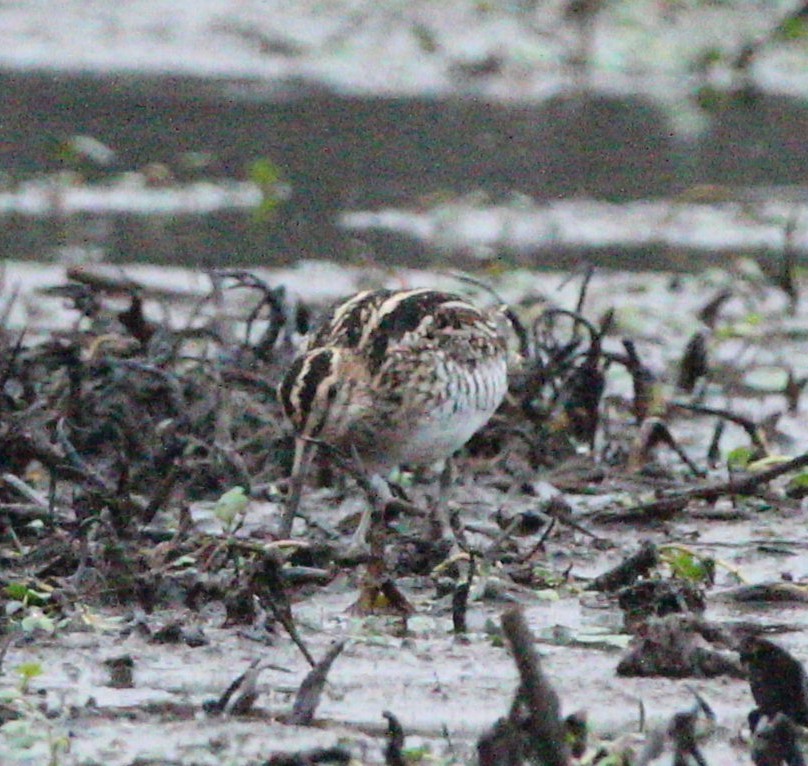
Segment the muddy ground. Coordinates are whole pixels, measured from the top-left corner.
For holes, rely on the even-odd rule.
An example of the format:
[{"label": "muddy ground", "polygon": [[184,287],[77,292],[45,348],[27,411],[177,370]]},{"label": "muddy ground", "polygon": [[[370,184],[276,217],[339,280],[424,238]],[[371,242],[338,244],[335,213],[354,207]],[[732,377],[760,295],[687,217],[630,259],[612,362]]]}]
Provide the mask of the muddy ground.
[{"label": "muddy ground", "polygon": [[[509,710],[520,679],[500,619],[516,605],[526,619],[564,714],[586,710],[590,742],[576,763],[612,763],[658,739],[669,764],[677,742],[666,733],[674,714],[696,709],[703,757],[710,765],[751,763],[747,714],[755,705],[738,650],[763,636],[808,658],[805,618],[805,451],[806,312],[794,260],[805,259],[805,36],[796,3],[514,2],[319,3],[23,2],[0,6],[2,107],[0,209],[3,263],[0,304],[0,763],[104,765],[313,763],[319,746],[336,762],[400,763],[387,748],[388,710],[402,725],[407,763],[473,763],[479,739]],[[327,462],[312,476],[290,542],[276,539],[292,445],[273,392],[309,326],[326,303],[359,288],[432,284],[512,309],[514,362],[509,401],[461,457],[450,500],[476,558],[442,566],[447,551],[427,544],[422,515],[437,493],[437,471],[398,472],[409,506],[389,519],[385,562],[394,601],[356,609],[368,567],[343,560],[351,529],[366,500],[354,479]],[[307,722],[299,689],[335,642],[344,642]],[[404,263],[469,265],[498,295],[447,274],[377,266]],[[609,588],[598,578],[640,550],[652,561]],[[210,277],[205,264],[289,264],[293,267]],[[93,266],[142,259],[197,268]],[[630,651],[668,649],[641,655],[641,676],[625,674]],[[582,260],[639,272],[597,270],[587,285]],[[463,632],[457,627],[465,582],[470,585]],[[246,698],[226,689],[246,672]],[[576,333],[559,313],[552,307],[578,312]],[[799,688],[775,702],[805,704]],[[565,273],[516,269],[550,263]]]},{"label": "muddy ground", "polygon": [[[107,270],[9,263],[4,274],[0,508],[3,599],[2,763],[117,764],[251,764],[316,747],[340,747],[359,762],[383,763],[388,710],[404,728],[408,762],[472,763],[478,738],[508,711],[519,679],[499,626],[503,610],[521,606],[565,714],[585,709],[590,729],[586,759],[626,737],[636,742],[702,697],[716,717],[702,749],[708,764],[750,762],[747,714],[755,706],[736,651],[744,636],[765,634],[800,657],[808,656],[803,587],[806,539],[799,464],[771,471],[806,450],[804,403],[806,325],[798,278],[765,276],[751,260],[690,276],[596,271],[586,289],[579,313],[604,332],[600,350],[583,328],[565,366],[546,365],[548,349],[569,339],[563,326],[546,327],[548,307],[577,309],[585,274],[516,272],[483,275],[531,336],[513,370],[510,400],[460,458],[450,500],[478,557],[462,635],[453,630],[452,595],[468,575],[468,563],[436,569],[446,552],[423,545],[424,519],[404,514],[389,520],[387,571],[413,611],[395,604],[372,615],[356,609],[365,566],[341,561],[354,517],[366,501],[355,482],[325,465],[309,484],[291,544],[275,545],[290,443],[273,391],[308,322],[326,302],[366,285],[440,285],[490,305],[498,299],[454,276],[410,271],[353,270],[319,262],[257,275],[278,292],[265,293],[240,273],[212,281],[207,274],[149,267]],[[708,623],[723,636],[712,644],[691,630],[672,653],[677,678],[618,676],[617,664],[650,628],[627,625],[616,593],[591,588],[594,580],[648,542],[655,542],[659,559],[638,581],[674,587],[676,624]],[[330,670],[312,725],[293,725],[289,713],[310,665],[285,626],[291,625],[315,661],[336,641],[347,642]],[[606,380],[596,422],[565,395],[588,358]],[[216,715],[209,706],[256,660],[255,699],[248,712]],[[410,503],[424,509],[437,491],[435,473],[399,474]],[[687,646],[715,651],[728,665],[717,678],[679,664]],[[689,367],[693,390],[682,390],[682,358],[696,333],[702,336],[706,363]],[[691,468],[669,446],[646,439],[652,421],[664,425]],[[633,339],[644,375],[630,374],[624,339]],[[636,397],[637,379],[653,380],[653,396]],[[270,298],[246,335],[249,312],[268,294]],[[124,670],[114,673],[108,661],[123,658]],[[249,503],[230,492],[247,485]]]}]

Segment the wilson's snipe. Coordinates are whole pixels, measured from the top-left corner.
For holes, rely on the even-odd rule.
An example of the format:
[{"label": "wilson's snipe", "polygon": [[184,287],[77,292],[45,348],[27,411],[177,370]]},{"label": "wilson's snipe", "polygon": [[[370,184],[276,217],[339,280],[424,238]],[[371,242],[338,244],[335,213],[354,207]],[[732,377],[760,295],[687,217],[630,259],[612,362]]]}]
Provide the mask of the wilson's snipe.
[{"label": "wilson's snipe", "polygon": [[[449,457],[489,420],[507,392],[507,341],[494,316],[478,309],[459,296],[427,289],[363,291],[335,306],[310,341],[306,351],[293,362],[279,389],[280,401],[298,436],[292,487],[303,469],[306,440],[316,439],[357,455],[364,467],[378,476],[401,464],[429,464]],[[284,537],[289,534],[297,497],[284,518]],[[370,518],[366,513],[357,535],[363,541]]]}]

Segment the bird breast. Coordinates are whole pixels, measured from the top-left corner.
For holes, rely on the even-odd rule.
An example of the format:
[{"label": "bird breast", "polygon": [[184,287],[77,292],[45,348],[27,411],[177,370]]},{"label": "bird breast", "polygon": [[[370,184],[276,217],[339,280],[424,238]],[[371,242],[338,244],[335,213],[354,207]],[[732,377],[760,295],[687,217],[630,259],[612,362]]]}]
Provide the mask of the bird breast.
[{"label": "bird breast", "polygon": [[425,289],[393,291],[383,290],[360,293],[335,307],[309,343],[308,351],[292,365],[278,393],[297,435],[321,440],[360,456],[368,470],[379,471],[404,463],[429,463],[444,459],[463,446],[489,419],[505,396],[507,388],[507,349],[505,340],[493,318],[457,296]]}]

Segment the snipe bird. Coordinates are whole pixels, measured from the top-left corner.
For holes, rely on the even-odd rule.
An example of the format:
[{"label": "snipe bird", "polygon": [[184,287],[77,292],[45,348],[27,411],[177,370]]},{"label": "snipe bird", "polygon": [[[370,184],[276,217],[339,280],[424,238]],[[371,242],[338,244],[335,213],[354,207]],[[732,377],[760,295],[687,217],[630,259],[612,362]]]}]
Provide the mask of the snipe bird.
[{"label": "snipe bird", "polygon": [[[305,351],[294,361],[280,385],[279,397],[297,438],[291,490],[281,535],[289,535],[311,440],[324,442],[358,457],[361,465],[377,479],[401,464],[427,465],[448,458],[491,418],[507,391],[507,344],[504,331],[494,312],[483,311],[457,295],[428,289],[386,290],[363,291],[334,306],[308,343]],[[353,543],[363,545],[370,522],[370,510],[364,514]],[[448,521],[442,512],[437,520],[444,532]]]}]

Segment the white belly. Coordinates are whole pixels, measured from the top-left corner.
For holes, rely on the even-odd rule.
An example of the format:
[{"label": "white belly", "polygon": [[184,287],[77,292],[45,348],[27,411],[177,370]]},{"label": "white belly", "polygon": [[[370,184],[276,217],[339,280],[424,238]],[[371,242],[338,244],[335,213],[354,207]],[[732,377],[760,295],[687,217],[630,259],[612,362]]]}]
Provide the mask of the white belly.
[{"label": "white belly", "polygon": [[507,373],[505,359],[500,359],[481,367],[472,375],[448,375],[447,380],[446,396],[435,406],[412,420],[412,427],[406,438],[400,439],[400,449],[396,450],[396,463],[408,463],[425,464],[445,459],[462,447],[481,428],[485,425],[501,403],[507,391]]}]

